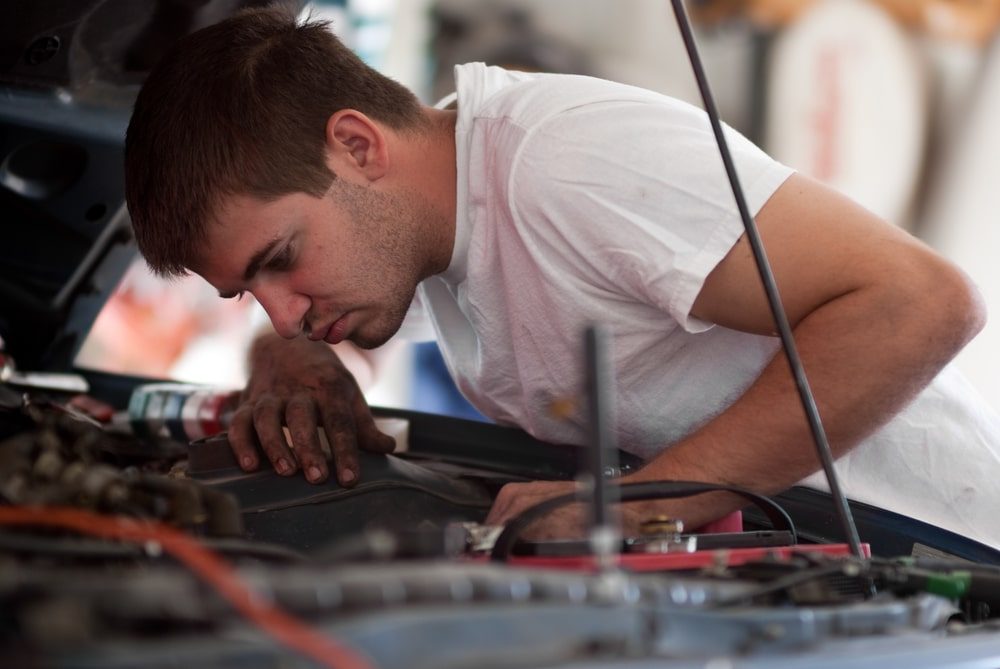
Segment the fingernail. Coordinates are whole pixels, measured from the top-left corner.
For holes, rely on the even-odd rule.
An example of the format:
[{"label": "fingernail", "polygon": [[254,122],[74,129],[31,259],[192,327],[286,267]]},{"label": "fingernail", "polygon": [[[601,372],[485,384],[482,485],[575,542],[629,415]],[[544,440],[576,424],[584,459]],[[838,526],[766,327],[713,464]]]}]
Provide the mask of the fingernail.
[{"label": "fingernail", "polygon": [[352,470],[348,469],[344,469],[341,473],[340,479],[342,483],[349,483],[353,482],[356,478],[355,474]]},{"label": "fingernail", "polygon": [[250,470],[253,466],[253,461],[251,457],[247,456],[243,456],[241,460],[241,465],[244,470]]},{"label": "fingernail", "polygon": [[290,469],[290,465],[286,459],[282,458],[277,462],[276,467],[277,471],[281,474],[289,473]]},{"label": "fingernail", "polygon": [[312,482],[317,482],[322,476],[322,472],[317,466],[313,466],[308,469],[307,474],[307,478]]}]

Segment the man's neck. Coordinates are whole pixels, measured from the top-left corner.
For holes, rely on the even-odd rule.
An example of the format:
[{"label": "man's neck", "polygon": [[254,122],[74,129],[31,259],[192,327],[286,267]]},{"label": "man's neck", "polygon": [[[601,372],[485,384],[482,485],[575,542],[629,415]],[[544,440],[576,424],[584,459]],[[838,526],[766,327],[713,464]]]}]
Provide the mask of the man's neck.
[{"label": "man's neck", "polygon": [[428,235],[430,239],[427,276],[444,272],[450,263],[454,247],[456,231],[456,185],[457,179],[455,133],[457,115],[456,111],[425,108],[425,113],[429,122],[429,128],[413,141],[405,158],[413,187],[425,197],[428,203],[438,215],[429,224]]}]

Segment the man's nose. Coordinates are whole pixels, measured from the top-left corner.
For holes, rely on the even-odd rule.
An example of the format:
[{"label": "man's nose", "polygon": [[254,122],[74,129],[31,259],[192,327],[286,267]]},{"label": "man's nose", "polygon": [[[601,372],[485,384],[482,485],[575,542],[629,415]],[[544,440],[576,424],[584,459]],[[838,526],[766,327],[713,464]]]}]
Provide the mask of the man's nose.
[{"label": "man's nose", "polygon": [[252,292],[267,314],[276,332],[281,336],[287,338],[293,338],[299,335],[303,330],[305,317],[311,303],[307,296],[292,292],[273,285],[261,285],[254,288]]}]

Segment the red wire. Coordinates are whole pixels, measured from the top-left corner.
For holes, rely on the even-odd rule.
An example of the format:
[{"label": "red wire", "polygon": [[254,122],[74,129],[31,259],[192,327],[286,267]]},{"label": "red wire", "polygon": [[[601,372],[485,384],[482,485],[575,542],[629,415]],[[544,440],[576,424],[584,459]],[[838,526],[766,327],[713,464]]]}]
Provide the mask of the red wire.
[{"label": "red wire", "polygon": [[118,516],[105,516],[73,508],[57,507],[0,507],[0,525],[23,525],[57,527],[88,535],[137,543],[155,541],[212,587],[245,617],[280,642],[330,669],[375,669],[373,665],[358,652],[324,635],[258,596],[241,580],[228,563],[184,533],[160,523]]}]

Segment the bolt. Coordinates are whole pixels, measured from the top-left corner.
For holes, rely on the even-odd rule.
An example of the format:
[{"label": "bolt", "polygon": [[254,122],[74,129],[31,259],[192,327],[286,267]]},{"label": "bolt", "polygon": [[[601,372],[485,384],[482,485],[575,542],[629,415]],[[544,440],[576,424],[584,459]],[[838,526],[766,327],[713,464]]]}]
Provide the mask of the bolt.
[{"label": "bolt", "polygon": [[25,61],[32,66],[37,66],[53,58],[59,51],[61,47],[61,42],[58,36],[44,36],[35,40],[27,49],[25,55]]}]

